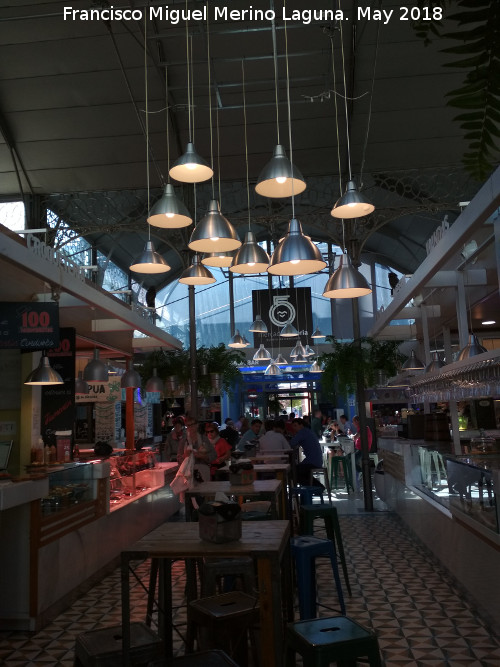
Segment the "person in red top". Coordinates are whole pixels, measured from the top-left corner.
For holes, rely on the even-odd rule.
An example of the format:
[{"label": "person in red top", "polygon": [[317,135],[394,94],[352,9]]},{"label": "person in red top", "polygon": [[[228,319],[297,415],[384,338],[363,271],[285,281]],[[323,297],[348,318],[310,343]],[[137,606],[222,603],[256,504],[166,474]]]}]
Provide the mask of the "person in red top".
[{"label": "person in red top", "polygon": [[217,423],[210,423],[206,425],[205,433],[212,445],[214,446],[217,456],[211,463],[211,478],[214,479],[217,470],[224,462],[230,458],[232,450],[231,445],[224,438],[220,437]]},{"label": "person in red top", "polygon": [[[356,434],[354,439],[355,457],[355,461],[357,471],[362,471],[361,462],[362,457],[361,446],[360,423],[359,416],[355,415],[352,419],[352,422],[356,430]],[[367,434],[368,448],[370,452],[372,443],[373,438],[371,430],[367,425]]]}]

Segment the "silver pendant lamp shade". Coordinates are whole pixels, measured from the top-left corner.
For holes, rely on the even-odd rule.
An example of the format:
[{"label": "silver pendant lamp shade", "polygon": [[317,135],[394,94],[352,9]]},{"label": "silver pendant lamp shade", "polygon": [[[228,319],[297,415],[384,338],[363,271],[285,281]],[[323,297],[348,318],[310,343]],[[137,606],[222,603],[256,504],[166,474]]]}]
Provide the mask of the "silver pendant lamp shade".
[{"label": "silver pendant lamp shade", "polygon": [[141,379],[139,374],[133,367],[132,362],[129,362],[129,366],[127,371],[121,376],[121,388],[136,388],[141,386]]},{"label": "silver pendant lamp shade", "polygon": [[306,345],[305,349],[304,356],[308,357],[313,356],[316,354],[315,350],[308,345]]},{"label": "silver pendant lamp shade", "polygon": [[279,335],[282,337],[289,338],[294,337],[299,335],[298,331],[295,326],[294,327],[291,323],[287,323],[281,330]]},{"label": "silver pendant lamp shade", "polygon": [[184,270],[179,279],[179,283],[190,285],[203,285],[215,283],[216,280],[212,273],[204,266],[199,261],[198,255],[194,255],[192,264]]},{"label": "silver pendant lamp shade", "polygon": [[431,361],[425,368],[425,373],[433,373],[438,371],[445,365],[439,356],[438,352],[433,352]]},{"label": "silver pendant lamp shade", "polygon": [[86,366],[83,371],[83,378],[86,382],[93,383],[100,383],[108,381],[108,372],[105,364],[100,360],[99,355],[100,354],[98,349],[94,349],[94,354],[93,358]]},{"label": "silver pendant lamp shade", "polygon": [[414,350],[411,350],[410,356],[408,358],[402,365],[402,370],[406,371],[409,370],[424,370],[424,364],[417,358]]},{"label": "silver pendant lamp shade", "polygon": [[326,263],[316,245],[307,237],[303,234],[300,222],[293,217],[290,222],[289,229],[287,234],[274,251],[268,268],[268,272],[274,275],[304,275],[317,272],[325,268]]},{"label": "silver pendant lamp shade", "polygon": [[314,373],[322,373],[323,371],[322,367],[321,366],[317,360],[315,360],[311,366],[309,370],[309,372]]},{"label": "silver pendant lamp shade", "polygon": [[261,318],[262,317],[259,313],[256,317],[255,321],[254,321],[249,329],[250,332],[259,333],[267,333],[268,329],[266,324],[265,323]]},{"label": "silver pendant lamp shade", "polygon": [[305,349],[300,341],[298,341],[294,348],[291,351],[289,356],[293,358],[298,356],[299,354],[305,356]]},{"label": "silver pendant lamp shade", "polygon": [[164,385],[163,381],[157,374],[157,369],[154,367],[152,376],[147,380],[145,390],[146,388],[146,392],[158,392],[162,393],[164,389]]},{"label": "silver pendant lamp shade", "polygon": [[316,327],[314,331],[311,335],[311,338],[320,339],[318,338],[323,338],[327,337],[320,331],[319,327]]},{"label": "silver pendant lamp shade", "polygon": [[366,216],[374,211],[375,207],[365,196],[360,194],[354,181],[350,180],[347,184],[346,191],[335,204],[330,214],[336,218],[343,218],[348,219]]},{"label": "silver pendant lamp shade", "polygon": [[242,337],[245,347],[249,347],[250,345],[250,343],[244,335],[242,335]]},{"label": "silver pendant lamp shade", "polygon": [[467,345],[460,350],[456,361],[460,361],[477,355],[487,351],[487,349],[480,344],[478,339],[475,334],[471,334],[468,341]]},{"label": "silver pendant lamp shade", "polygon": [[234,257],[233,253],[222,252],[205,254],[201,259],[201,263],[206,266],[222,268],[226,268],[230,267],[233,262]]},{"label": "silver pendant lamp shade", "polygon": [[75,381],[75,394],[82,395],[88,395],[89,391],[88,383],[83,380],[83,371],[79,371],[78,376]]},{"label": "silver pendant lamp shade", "polygon": [[288,363],[284,356],[280,353],[279,353],[278,357],[274,360],[274,363],[279,366],[285,365],[289,364]]},{"label": "silver pendant lamp shade", "polygon": [[172,184],[165,185],[163,196],[151,207],[147,221],[151,225],[162,228],[180,228],[188,226],[192,223],[192,218],[183,202],[176,196],[174,188]]},{"label": "silver pendant lamp shade", "polygon": [[263,361],[267,361],[271,359],[271,355],[267,349],[265,349],[264,344],[260,344],[259,348],[256,352],[253,357],[253,360],[258,362]]},{"label": "silver pendant lamp shade", "polygon": [[143,252],[129,268],[132,271],[145,274],[156,274],[168,272],[171,268],[163,257],[157,252],[156,252],[152,241],[148,240],[146,244]]},{"label": "silver pendant lamp shade", "polygon": [[28,376],[24,382],[27,385],[56,385],[65,384],[60,374],[51,367],[49,358],[44,354],[41,358],[39,364]]},{"label": "silver pendant lamp shade", "polygon": [[281,368],[275,362],[271,362],[266,368],[264,372],[265,377],[266,376],[278,376],[282,374]]},{"label": "silver pendant lamp shade", "polygon": [[214,199],[210,201],[207,213],[199,222],[193,231],[188,245],[193,251],[205,253],[233,251],[241,246],[241,242],[235,230],[229,221],[221,214],[219,204],[217,200]]},{"label": "silver pendant lamp shade", "polygon": [[242,274],[251,274],[260,273],[266,271],[269,265],[270,260],[268,254],[262,247],[257,244],[255,234],[251,231],[247,231],[245,237],[245,241],[236,253],[230,269],[231,272]]},{"label": "silver pendant lamp shade", "polygon": [[322,296],[329,298],[356,298],[370,294],[372,291],[364,277],[352,264],[349,255],[345,254],[340,257],[340,265],[333,273],[328,280]]},{"label": "silver pendant lamp shade", "polygon": [[169,173],[172,178],[180,182],[191,183],[196,183],[203,182],[210,179],[213,175],[213,170],[206,161],[197,153],[193,143],[188,141],[185,153],[177,159],[170,169]]},{"label": "silver pendant lamp shade", "polygon": [[238,329],[235,333],[228,344],[228,347],[234,348],[238,349],[246,347],[247,345],[244,339],[241,335]]},{"label": "silver pendant lamp shade", "polygon": [[280,198],[289,197],[300,194],[306,189],[306,184],[304,178],[298,169],[290,162],[282,145],[278,144],[274,149],[272,158],[262,170],[259,175],[257,184],[255,188],[256,192],[262,196],[270,198]]},{"label": "silver pendant lamp shade", "polygon": [[302,364],[307,363],[308,360],[307,359],[302,353],[298,353],[293,359],[293,363]]}]

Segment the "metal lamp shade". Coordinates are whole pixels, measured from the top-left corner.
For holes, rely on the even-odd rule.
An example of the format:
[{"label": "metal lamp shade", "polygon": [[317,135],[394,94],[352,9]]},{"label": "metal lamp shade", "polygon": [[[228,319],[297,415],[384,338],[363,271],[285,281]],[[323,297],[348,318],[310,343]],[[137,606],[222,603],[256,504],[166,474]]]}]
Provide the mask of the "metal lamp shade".
[{"label": "metal lamp shade", "polygon": [[228,344],[228,347],[237,348],[243,348],[247,346],[246,342],[245,341],[241,335],[240,334],[238,329],[235,333]]},{"label": "metal lamp shade", "polygon": [[271,362],[267,367],[264,372],[265,377],[266,376],[278,376],[282,374],[281,368],[274,362]]},{"label": "metal lamp shade", "polygon": [[470,334],[468,344],[460,351],[456,361],[464,360],[482,353],[488,350],[480,344],[478,339],[476,335]]},{"label": "metal lamp shade", "polygon": [[106,366],[99,358],[99,349],[94,349],[94,358],[85,366],[83,373],[83,379],[89,383],[100,383],[108,381],[108,372]]},{"label": "metal lamp shade", "polygon": [[262,170],[259,175],[257,184],[255,188],[256,192],[262,196],[270,198],[280,198],[289,197],[300,194],[306,189],[306,183],[300,171],[293,165],[287,157],[284,147],[278,144],[274,149],[272,158]]},{"label": "metal lamp shade", "polygon": [[291,323],[287,323],[281,330],[279,336],[282,337],[294,337],[299,335],[298,331]]},{"label": "metal lamp shade", "polygon": [[425,373],[433,373],[438,371],[445,365],[439,356],[438,352],[432,352],[432,359],[430,363],[425,367]]},{"label": "metal lamp shade", "polygon": [[192,142],[188,142],[185,153],[176,161],[170,169],[169,173],[171,177],[178,181],[188,183],[197,183],[205,181],[209,179],[213,176],[213,171],[205,159],[198,154]]},{"label": "metal lamp shade", "polygon": [[387,387],[408,387],[409,385],[408,379],[409,377],[407,374],[405,378],[403,375],[398,375],[393,378],[389,379],[388,384],[387,382]]},{"label": "metal lamp shade", "polygon": [[411,350],[410,356],[408,358],[402,365],[402,370],[406,371],[409,370],[424,370],[424,364],[417,358],[414,350]]},{"label": "metal lamp shade", "polygon": [[326,336],[320,331],[319,327],[316,327],[316,328],[311,336],[311,338],[325,338]]},{"label": "metal lamp shade", "polygon": [[306,363],[307,363],[308,360],[307,359],[302,353],[298,353],[293,359],[293,363],[301,364]]},{"label": "metal lamp shade", "polygon": [[267,333],[268,329],[266,324],[265,323],[261,318],[260,314],[259,313],[256,317],[255,321],[254,321],[249,329],[250,332],[261,333]]},{"label": "metal lamp shade", "polygon": [[290,353],[290,357],[297,357],[299,354],[305,356],[305,349],[300,341],[295,345],[295,346]]},{"label": "metal lamp shade", "polygon": [[276,359],[274,361],[275,364],[279,366],[284,365],[288,365],[288,363],[287,361],[281,353],[280,353]]},{"label": "metal lamp shade", "polygon": [[83,380],[83,371],[79,371],[77,379],[75,381],[75,394],[82,395],[88,395],[89,391],[88,383]]},{"label": "metal lamp shade", "polygon": [[249,347],[250,346],[250,342],[248,341],[244,335],[242,335],[242,337],[245,347]]},{"label": "metal lamp shade", "polygon": [[314,373],[322,373],[323,371],[322,367],[321,366],[317,360],[315,360],[311,366],[309,370],[309,372]]},{"label": "metal lamp shade", "polygon": [[316,354],[315,350],[308,345],[306,345],[304,355],[305,356],[310,357],[308,356],[313,356]]},{"label": "metal lamp shade", "polygon": [[158,392],[162,393],[164,389],[164,385],[163,381],[157,374],[157,369],[154,367],[152,376],[147,380],[146,385],[146,392]]},{"label": "metal lamp shade", "polygon": [[133,369],[133,367],[129,367],[127,371],[121,376],[121,388],[137,388],[141,386],[141,378],[138,372]]},{"label": "metal lamp shade", "polygon": [[221,213],[218,201],[214,199],[210,201],[207,214],[202,218],[193,231],[188,245],[193,251],[205,253],[233,251],[241,246],[241,242],[235,230],[231,224]]},{"label": "metal lamp shade", "polygon": [[259,348],[254,355],[253,358],[254,361],[266,361],[271,359],[271,355],[267,349],[265,349],[264,344],[260,344]]},{"label": "metal lamp shade", "polygon": [[203,285],[215,283],[216,280],[212,273],[204,266],[200,264],[198,256],[194,255],[192,264],[184,270],[179,279],[179,283],[190,285]]},{"label": "metal lamp shade", "polygon": [[349,256],[346,254],[341,256],[339,266],[330,277],[327,282],[322,296],[329,298],[356,298],[370,294],[372,291],[364,277],[352,264]]},{"label": "metal lamp shade", "polygon": [[246,231],[245,240],[243,244],[236,253],[230,268],[231,272],[242,274],[249,274],[260,273],[266,271],[270,261],[268,254],[262,247],[257,244],[255,234],[250,231]]},{"label": "metal lamp shade", "polygon": [[171,268],[163,257],[155,251],[154,246],[152,241],[148,240],[146,243],[144,251],[130,267],[130,270],[138,273],[149,274],[167,273]]},{"label": "metal lamp shade", "polygon": [[274,275],[304,275],[317,272],[323,269],[326,265],[318,248],[310,239],[303,234],[300,222],[294,218],[290,222],[288,233],[283,240],[274,251],[268,268],[268,272]]},{"label": "metal lamp shade", "polygon": [[346,192],[338,200],[331,211],[331,215],[336,218],[343,218],[348,219],[362,217],[371,213],[375,210],[375,206],[363,195],[361,195],[357,189],[355,182],[351,180],[347,183]]},{"label": "metal lamp shade", "polygon": [[201,263],[206,266],[222,268],[226,268],[230,267],[233,261],[234,257],[233,253],[227,253],[221,252],[219,253],[210,253],[203,256],[201,260]]},{"label": "metal lamp shade", "polygon": [[164,228],[180,228],[188,226],[192,223],[192,219],[187,208],[181,200],[176,196],[174,188],[172,184],[166,184],[163,195],[154,205],[150,210],[147,222],[154,226]]},{"label": "metal lamp shade", "polygon": [[43,355],[36,369],[33,370],[28,376],[24,383],[27,385],[54,385],[65,384],[59,373],[50,367],[50,361],[48,357]]}]

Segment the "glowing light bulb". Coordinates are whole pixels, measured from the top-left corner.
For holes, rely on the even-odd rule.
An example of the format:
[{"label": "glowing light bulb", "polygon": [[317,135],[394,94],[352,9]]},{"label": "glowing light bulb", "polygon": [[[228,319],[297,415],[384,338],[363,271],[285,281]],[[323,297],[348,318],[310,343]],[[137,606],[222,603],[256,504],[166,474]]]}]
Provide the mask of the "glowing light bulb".
[{"label": "glowing light bulb", "polygon": [[298,264],[300,261],[300,259],[295,259],[297,260],[290,260],[290,263],[293,264]]},{"label": "glowing light bulb", "polygon": [[210,237],[210,240],[215,242],[219,240],[220,237]]},{"label": "glowing light bulb", "polygon": [[174,213],[167,213],[165,214],[167,218],[172,218],[174,217]]},{"label": "glowing light bulb", "polygon": [[187,169],[192,170],[196,169],[198,165],[195,163],[187,163],[184,165]]},{"label": "glowing light bulb", "polygon": [[255,262],[250,262],[249,261],[248,266],[252,267],[255,266]]},{"label": "glowing light bulb", "polygon": [[283,177],[285,176],[281,177],[278,177],[275,179],[277,183],[282,184],[286,182],[287,181],[287,177]]},{"label": "glowing light bulb", "polygon": [[347,206],[352,208],[352,207],[356,206],[356,203],[352,202],[351,202],[347,204]]}]

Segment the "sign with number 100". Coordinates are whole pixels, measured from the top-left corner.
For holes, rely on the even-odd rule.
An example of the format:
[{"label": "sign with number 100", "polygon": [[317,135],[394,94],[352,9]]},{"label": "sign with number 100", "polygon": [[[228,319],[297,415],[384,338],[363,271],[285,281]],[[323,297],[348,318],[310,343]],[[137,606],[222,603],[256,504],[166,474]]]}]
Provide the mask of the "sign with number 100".
[{"label": "sign with number 100", "polygon": [[0,348],[14,348],[33,351],[54,348],[59,344],[59,308],[57,303],[49,302],[45,303],[27,302],[2,302],[0,306]]}]

